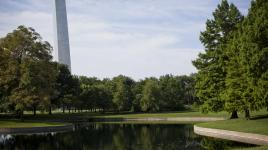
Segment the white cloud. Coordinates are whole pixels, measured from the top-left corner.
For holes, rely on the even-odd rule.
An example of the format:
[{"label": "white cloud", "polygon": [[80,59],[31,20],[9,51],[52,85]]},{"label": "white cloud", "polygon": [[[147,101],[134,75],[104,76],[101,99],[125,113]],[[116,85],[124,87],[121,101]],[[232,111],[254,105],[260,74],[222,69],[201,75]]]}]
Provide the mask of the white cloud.
[{"label": "white cloud", "polygon": [[45,40],[47,40],[51,42],[53,37],[52,24],[52,18],[51,14],[43,12],[27,11],[23,11],[19,13],[1,13],[0,16],[1,23],[3,23],[6,25],[2,26],[4,25],[1,26],[0,35],[3,36],[9,32],[10,32],[16,28],[20,25],[24,25],[30,27],[32,27],[38,31],[36,32],[39,32]]}]

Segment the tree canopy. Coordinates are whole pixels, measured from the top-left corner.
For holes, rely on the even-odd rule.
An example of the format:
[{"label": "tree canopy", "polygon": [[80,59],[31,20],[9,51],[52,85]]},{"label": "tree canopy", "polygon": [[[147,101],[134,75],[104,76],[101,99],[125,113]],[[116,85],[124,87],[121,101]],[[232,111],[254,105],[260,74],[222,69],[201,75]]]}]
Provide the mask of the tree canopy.
[{"label": "tree canopy", "polygon": [[200,54],[198,59],[193,62],[198,71],[196,78],[196,94],[203,104],[203,111],[218,111],[225,110],[232,113],[231,119],[237,117],[237,111],[245,112],[245,115],[248,119],[250,116],[249,111],[258,110],[267,105],[267,52],[267,35],[268,13],[267,8],[268,2],[264,0],[260,0],[252,1],[248,16],[242,17],[236,7],[232,4],[229,5],[227,1],[223,0],[213,14],[213,19],[207,21],[205,31],[201,33],[200,39],[205,48],[205,53]]},{"label": "tree canopy", "polygon": [[50,96],[53,87],[53,83],[55,79],[55,73],[53,73],[53,66],[51,69],[51,61],[52,57],[51,54],[52,48],[48,42],[42,40],[41,36],[32,28],[27,28],[23,26],[19,26],[17,29],[10,33],[5,37],[0,39],[0,47],[3,59],[1,59],[1,74],[0,78],[2,101],[3,99],[10,108],[22,113],[24,109],[31,107],[34,109],[40,104],[46,104]]}]

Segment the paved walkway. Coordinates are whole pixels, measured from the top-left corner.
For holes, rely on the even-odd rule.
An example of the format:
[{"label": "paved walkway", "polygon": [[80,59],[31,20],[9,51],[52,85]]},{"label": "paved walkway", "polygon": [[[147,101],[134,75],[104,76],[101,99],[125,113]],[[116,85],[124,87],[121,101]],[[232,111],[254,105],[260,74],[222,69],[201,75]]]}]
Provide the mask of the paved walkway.
[{"label": "paved walkway", "polygon": [[223,139],[229,140],[246,143],[258,145],[268,145],[268,136],[266,135],[262,135],[258,134],[248,133],[233,131],[218,129],[213,129],[209,128],[199,127],[195,125],[194,126],[194,132],[197,134],[201,135],[206,136]]}]

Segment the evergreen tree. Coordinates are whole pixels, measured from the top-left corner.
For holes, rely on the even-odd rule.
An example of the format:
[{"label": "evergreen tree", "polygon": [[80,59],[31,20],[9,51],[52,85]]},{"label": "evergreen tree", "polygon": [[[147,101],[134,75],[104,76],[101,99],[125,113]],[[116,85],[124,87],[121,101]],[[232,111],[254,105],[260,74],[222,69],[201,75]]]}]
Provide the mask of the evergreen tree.
[{"label": "evergreen tree", "polygon": [[[203,44],[205,48],[205,52],[199,54],[199,58],[193,61],[194,66],[199,70],[196,76],[196,94],[199,99],[204,103],[202,109],[204,112],[211,111],[220,111],[224,109],[224,105],[225,101],[222,98],[222,92],[225,88],[225,79],[226,75],[225,60],[227,59],[224,51],[228,40],[232,34],[232,32],[236,30],[236,25],[242,20],[242,16],[236,7],[232,4],[228,4],[227,0],[222,0],[221,4],[219,4],[217,8],[213,14],[213,19],[207,20],[206,25],[206,30],[203,32],[201,32],[200,39]],[[237,117],[236,109],[233,112],[233,116]]]},{"label": "evergreen tree", "polygon": [[[235,33],[234,34],[232,39],[228,42],[228,46],[226,48],[226,56],[228,57],[228,61],[226,63],[226,72],[227,72],[225,81],[226,85],[226,87],[223,92],[222,97],[225,101],[225,110],[229,112],[237,111],[241,110],[242,103],[243,99],[243,93],[246,87],[244,86],[246,81],[245,70],[242,68],[240,46],[239,47],[241,40],[241,36],[240,32],[241,28],[239,28],[239,30]],[[233,115],[231,118],[235,118]]]},{"label": "evergreen tree", "polygon": [[257,0],[252,2],[251,7],[247,16],[241,25],[239,30],[233,39],[230,43],[229,54],[230,61],[227,66],[228,66],[227,73],[227,91],[226,95],[227,101],[227,108],[229,109],[237,106],[240,110],[245,112],[245,117],[248,118],[250,117],[250,110],[258,110],[267,104],[268,70],[268,11],[267,9],[268,5],[268,1],[264,0]]},{"label": "evergreen tree", "polygon": [[[248,40],[248,45],[244,45],[242,55],[243,53],[244,58],[248,58],[249,62],[247,60],[243,61],[245,65],[246,71],[249,77],[250,88],[248,88],[245,94],[245,100],[249,100],[250,104],[248,108],[244,109],[246,113],[246,117],[249,117],[249,111],[246,109],[254,110],[258,110],[264,106],[268,103],[267,91],[268,83],[268,25],[268,0],[257,0],[253,1],[247,18],[245,22],[246,25],[244,34],[247,39],[242,42],[246,43]],[[254,94],[252,96],[248,94]]]}]

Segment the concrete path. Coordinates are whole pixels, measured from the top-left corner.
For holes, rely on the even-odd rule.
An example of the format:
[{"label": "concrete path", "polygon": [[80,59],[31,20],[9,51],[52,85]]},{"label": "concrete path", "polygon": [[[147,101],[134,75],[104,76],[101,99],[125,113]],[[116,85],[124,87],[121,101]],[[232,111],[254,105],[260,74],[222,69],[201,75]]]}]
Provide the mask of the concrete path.
[{"label": "concrete path", "polygon": [[223,139],[229,140],[246,143],[258,145],[268,145],[268,136],[266,135],[262,135],[258,134],[248,133],[233,131],[218,129],[213,129],[209,128],[199,127],[195,125],[194,126],[194,132],[197,134],[201,135],[206,136]]}]

